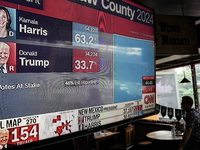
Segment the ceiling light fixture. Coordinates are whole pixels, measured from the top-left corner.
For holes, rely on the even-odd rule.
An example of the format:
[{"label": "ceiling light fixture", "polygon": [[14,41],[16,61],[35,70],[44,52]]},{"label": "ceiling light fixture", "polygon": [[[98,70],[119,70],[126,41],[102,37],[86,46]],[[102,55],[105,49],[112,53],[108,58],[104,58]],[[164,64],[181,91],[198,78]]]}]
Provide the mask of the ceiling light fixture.
[{"label": "ceiling light fixture", "polygon": [[191,82],[186,78],[185,77],[185,71],[183,71],[184,75],[184,77],[181,81],[180,83],[184,83],[185,84]]}]

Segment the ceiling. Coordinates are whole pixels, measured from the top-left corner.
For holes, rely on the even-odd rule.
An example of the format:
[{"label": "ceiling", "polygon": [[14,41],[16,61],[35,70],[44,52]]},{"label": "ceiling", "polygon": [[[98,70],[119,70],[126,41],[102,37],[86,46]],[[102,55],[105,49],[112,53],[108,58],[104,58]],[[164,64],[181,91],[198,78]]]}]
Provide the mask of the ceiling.
[{"label": "ceiling", "polygon": [[[154,9],[154,10],[156,14],[171,15],[175,15],[196,17],[200,17],[200,1],[198,0],[153,0],[133,0],[136,2],[146,6],[150,8]],[[200,58],[198,54],[188,55],[160,55],[156,54],[156,66],[157,70],[162,70],[176,67],[183,66],[193,63],[200,63]]]},{"label": "ceiling", "polygon": [[200,1],[198,0],[134,0],[134,1],[144,5],[150,8],[154,9],[156,14],[174,15],[178,15],[193,16],[200,17]]}]

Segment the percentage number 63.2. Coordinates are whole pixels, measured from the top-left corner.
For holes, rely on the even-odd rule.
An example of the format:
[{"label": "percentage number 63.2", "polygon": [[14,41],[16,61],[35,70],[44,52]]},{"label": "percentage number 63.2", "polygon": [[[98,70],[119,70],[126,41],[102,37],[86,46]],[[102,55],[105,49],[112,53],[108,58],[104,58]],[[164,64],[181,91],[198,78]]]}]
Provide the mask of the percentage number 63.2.
[{"label": "percentage number 63.2", "polygon": [[92,36],[89,36],[87,39],[86,35],[82,34],[83,35],[79,34],[75,34],[75,42],[77,43],[86,44],[93,45],[94,43],[92,42],[96,39]]}]

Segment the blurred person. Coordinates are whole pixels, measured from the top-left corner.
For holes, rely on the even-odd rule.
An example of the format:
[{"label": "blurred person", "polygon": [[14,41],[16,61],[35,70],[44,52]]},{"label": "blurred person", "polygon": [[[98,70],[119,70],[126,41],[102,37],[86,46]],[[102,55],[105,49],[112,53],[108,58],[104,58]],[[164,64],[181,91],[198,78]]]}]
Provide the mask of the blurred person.
[{"label": "blurred person", "polygon": [[10,54],[10,46],[7,44],[3,42],[0,42],[0,73],[7,73],[7,62],[9,58]]},{"label": "blurred person", "polygon": [[181,102],[182,109],[186,111],[187,112],[186,119],[186,130],[183,136],[183,138],[178,149],[179,150],[200,150],[200,112],[195,109],[192,108],[193,104],[193,99],[189,96],[183,96],[182,99],[182,104]]},{"label": "blurred person", "polygon": [[8,10],[4,7],[0,6],[0,37],[7,37],[8,35],[8,31],[12,28],[10,27],[11,21],[11,17]]}]

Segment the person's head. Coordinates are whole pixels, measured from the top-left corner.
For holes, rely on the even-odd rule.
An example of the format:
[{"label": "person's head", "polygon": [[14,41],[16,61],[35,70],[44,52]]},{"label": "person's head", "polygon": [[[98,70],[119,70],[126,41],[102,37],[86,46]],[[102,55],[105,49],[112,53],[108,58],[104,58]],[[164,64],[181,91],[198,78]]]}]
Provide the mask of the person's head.
[{"label": "person's head", "polygon": [[182,101],[181,105],[183,110],[187,111],[191,109],[193,104],[193,99],[189,96],[184,96],[182,97]]},{"label": "person's head", "polygon": [[9,131],[7,129],[3,129],[1,130],[0,131],[0,145],[4,146],[5,145],[8,143],[9,137]]},{"label": "person's head", "polygon": [[0,66],[1,66],[7,63],[8,59],[9,59],[10,51],[10,46],[7,44],[3,42],[0,42]]},{"label": "person's head", "polygon": [[0,26],[1,28],[5,27],[6,29],[10,29],[11,19],[11,17],[8,10],[4,7],[0,6]]}]

